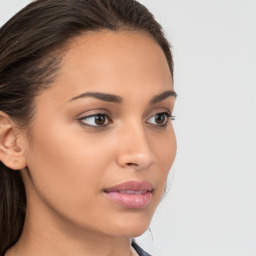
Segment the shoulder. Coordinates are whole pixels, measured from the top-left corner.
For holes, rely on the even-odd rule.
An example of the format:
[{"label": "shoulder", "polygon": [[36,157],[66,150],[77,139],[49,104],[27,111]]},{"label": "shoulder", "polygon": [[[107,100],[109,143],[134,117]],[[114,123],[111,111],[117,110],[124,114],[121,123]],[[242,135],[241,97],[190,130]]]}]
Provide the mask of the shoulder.
[{"label": "shoulder", "polygon": [[139,255],[140,256],[152,256],[146,252],[139,246],[133,241],[132,244],[132,246]]}]

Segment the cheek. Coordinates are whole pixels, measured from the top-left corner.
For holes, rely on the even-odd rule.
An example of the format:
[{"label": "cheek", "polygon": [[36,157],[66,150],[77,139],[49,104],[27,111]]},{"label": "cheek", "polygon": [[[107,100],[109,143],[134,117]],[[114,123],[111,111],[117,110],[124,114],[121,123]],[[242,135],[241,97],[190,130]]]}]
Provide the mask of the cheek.
[{"label": "cheek", "polygon": [[165,187],[168,175],[175,159],[176,155],[177,148],[177,144],[175,134],[172,128],[171,127],[171,132],[166,137],[166,133],[161,140],[157,141],[155,141],[155,151],[157,155],[157,163],[158,167],[156,172],[154,172],[155,176],[155,177],[159,182],[162,191],[162,193]]},{"label": "cheek", "polygon": [[158,146],[158,157],[161,162],[167,169],[171,167],[173,163],[176,156],[177,147],[176,138],[174,134],[174,132],[160,142]]},{"label": "cheek", "polygon": [[49,126],[46,133],[41,131],[45,129],[34,129],[32,144],[28,153],[28,167],[30,171],[32,182],[37,193],[46,200],[53,206],[57,207],[61,207],[68,204],[68,207],[75,209],[88,207],[88,204],[93,203],[92,199],[97,195],[102,187],[104,172],[104,168],[109,165],[108,161],[112,160],[111,152],[107,150],[90,136],[85,136],[84,132],[73,131],[56,126]]}]

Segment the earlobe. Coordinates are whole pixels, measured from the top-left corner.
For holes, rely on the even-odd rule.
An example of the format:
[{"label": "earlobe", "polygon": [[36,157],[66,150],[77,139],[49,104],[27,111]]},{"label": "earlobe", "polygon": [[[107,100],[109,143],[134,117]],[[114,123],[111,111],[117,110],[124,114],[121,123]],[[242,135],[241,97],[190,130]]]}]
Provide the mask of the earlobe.
[{"label": "earlobe", "polygon": [[10,118],[8,115],[1,111],[0,112],[0,161],[5,165],[11,169],[16,170],[20,170],[26,167],[26,162],[24,152],[24,148],[21,147],[25,145],[19,145],[18,141],[19,135],[18,130],[14,123]]}]

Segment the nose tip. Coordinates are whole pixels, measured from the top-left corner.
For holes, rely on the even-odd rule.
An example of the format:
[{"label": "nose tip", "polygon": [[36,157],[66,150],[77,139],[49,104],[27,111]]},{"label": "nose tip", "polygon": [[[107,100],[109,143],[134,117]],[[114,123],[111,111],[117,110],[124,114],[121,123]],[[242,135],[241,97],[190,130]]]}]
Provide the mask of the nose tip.
[{"label": "nose tip", "polygon": [[149,168],[152,164],[156,162],[156,157],[152,149],[149,144],[149,140],[147,138],[144,133],[140,132],[141,133],[133,133],[130,131],[128,136],[126,136],[126,139],[122,141],[117,159],[118,164],[122,167],[129,168],[133,168],[138,170],[141,169],[145,169]]},{"label": "nose tip", "polygon": [[145,154],[137,153],[136,154],[137,149],[135,149],[134,152],[129,152],[120,154],[118,158],[118,164],[123,167],[129,168],[140,169],[146,169],[150,167],[155,161],[155,158],[151,152],[143,153]]}]

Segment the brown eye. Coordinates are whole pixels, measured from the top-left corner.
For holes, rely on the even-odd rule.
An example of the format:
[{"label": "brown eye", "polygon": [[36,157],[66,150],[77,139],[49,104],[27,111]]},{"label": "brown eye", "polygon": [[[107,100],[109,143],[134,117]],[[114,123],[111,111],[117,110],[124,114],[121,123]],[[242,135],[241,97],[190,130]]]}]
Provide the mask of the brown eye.
[{"label": "brown eye", "polygon": [[167,116],[166,115],[161,113],[162,114],[156,114],[155,117],[155,123],[159,125],[160,125],[164,124],[167,118]]},{"label": "brown eye", "polygon": [[100,125],[104,125],[106,120],[106,116],[104,115],[96,115],[95,118],[95,124]]},{"label": "brown eye", "polygon": [[96,127],[105,126],[111,123],[111,121],[107,114],[101,114],[101,113],[99,114],[92,115],[81,117],[83,118],[79,118],[80,123],[87,126]]},{"label": "brown eye", "polygon": [[150,117],[147,121],[147,123],[152,124],[156,126],[165,126],[171,117],[171,115],[167,112],[161,112],[163,113],[158,113]]}]

